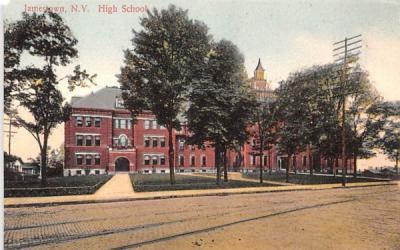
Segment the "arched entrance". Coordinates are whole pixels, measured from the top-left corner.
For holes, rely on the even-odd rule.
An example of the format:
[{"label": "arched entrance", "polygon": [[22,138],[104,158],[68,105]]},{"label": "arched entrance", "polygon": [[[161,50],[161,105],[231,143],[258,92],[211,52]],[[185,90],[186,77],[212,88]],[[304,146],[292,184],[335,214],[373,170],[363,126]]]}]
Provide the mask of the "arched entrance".
[{"label": "arched entrance", "polygon": [[119,157],[115,162],[115,171],[129,171],[129,160],[127,158],[123,157]]}]

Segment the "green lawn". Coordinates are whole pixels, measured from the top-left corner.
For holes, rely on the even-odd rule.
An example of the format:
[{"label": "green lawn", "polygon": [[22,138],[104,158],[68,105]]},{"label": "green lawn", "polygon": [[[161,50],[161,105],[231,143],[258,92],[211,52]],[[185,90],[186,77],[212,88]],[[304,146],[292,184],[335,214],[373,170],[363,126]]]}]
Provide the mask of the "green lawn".
[{"label": "green lawn", "polygon": [[[290,173],[289,178],[289,182],[291,183],[304,185],[315,184],[326,184],[341,183],[342,179],[341,175],[333,176],[327,176],[315,175],[311,176],[308,174],[298,174]],[[281,182],[286,182],[286,174],[283,172],[276,172],[271,174],[266,173],[265,172],[263,176],[265,181],[266,180]],[[353,177],[345,179],[348,183],[363,182],[371,182],[382,181],[374,179],[362,177],[354,178]],[[255,179],[259,179],[259,173],[244,173],[241,175],[245,178]]]},{"label": "green lawn", "polygon": [[70,195],[88,194],[92,194],[112,177],[111,175],[91,175],[87,176],[73,176],[63,177],[47,178],[47,185],[43,187],[39,179],[24,181],[6,181],[4,185],[5,187],[5,197],[22,197],[45,196]]},{"label": "green lawn", "polygon": [[230,180],[229,182],[225,182],[224,183],[222,179],[220,186],[217,185],[215,178],[211,178],[206,176],[195,176],[191,175],[175,174],[176,184],[174,185],[170,185],[169,174],[134,174],[130,175],[131,181],[135,191],[138,192],[163,191],[172,190],[183,190],[206,189],[233,188],[247,187],[272,186],[279,186],[265,183],[261,184],[252,181]]}]

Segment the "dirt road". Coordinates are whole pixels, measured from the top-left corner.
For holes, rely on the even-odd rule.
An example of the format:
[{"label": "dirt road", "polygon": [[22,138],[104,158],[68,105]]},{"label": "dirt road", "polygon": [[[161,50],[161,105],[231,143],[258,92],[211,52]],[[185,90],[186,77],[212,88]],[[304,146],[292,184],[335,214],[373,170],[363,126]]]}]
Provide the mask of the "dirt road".
[{"label": "dirt road", "polygon": [[381,186],[362,188],[256,194],[141,201],[43,207],[5,208],[5,248],[82,249],[142,248],[147,249],[322,249],[400,249],[400,186]]}]

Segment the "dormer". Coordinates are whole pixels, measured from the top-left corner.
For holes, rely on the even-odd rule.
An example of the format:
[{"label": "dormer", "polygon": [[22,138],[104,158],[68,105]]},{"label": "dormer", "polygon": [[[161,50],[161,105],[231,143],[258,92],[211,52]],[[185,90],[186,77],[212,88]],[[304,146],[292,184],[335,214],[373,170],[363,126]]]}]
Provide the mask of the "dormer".
[{"label": "dormer", "polygon": [[124,102],[122,97],[116,97],[115,102],[115,108],[121,108],[121,109],[125,108],[124,106]]}]

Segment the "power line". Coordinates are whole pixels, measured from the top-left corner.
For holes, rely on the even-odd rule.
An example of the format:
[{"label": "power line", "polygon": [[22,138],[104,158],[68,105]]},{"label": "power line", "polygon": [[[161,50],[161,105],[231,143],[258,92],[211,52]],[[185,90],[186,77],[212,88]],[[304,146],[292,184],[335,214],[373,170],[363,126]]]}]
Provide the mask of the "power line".
[{"label": "power line", "polygon": [[337,47],[333,49],[334,57],[342,56],[334,61],[336,62],[341,69],[340,81],[342,104],[342,129],[341,134],[342,140],[342,186],[346,186],[347,163],[346,154],[346,138],[345,131],[346,119],[345,115],[346,107],[346,99],[349,93],[346,93],[344,88],[347,81],[347,72],[352,69],[350,64],[357,62],[360,54],[359,49],[361,49],[360,43],[363,41],[361,39],[353,40],[362,36],[361,34],[348,38],[347,37],[343,40],[332,44]]}]

